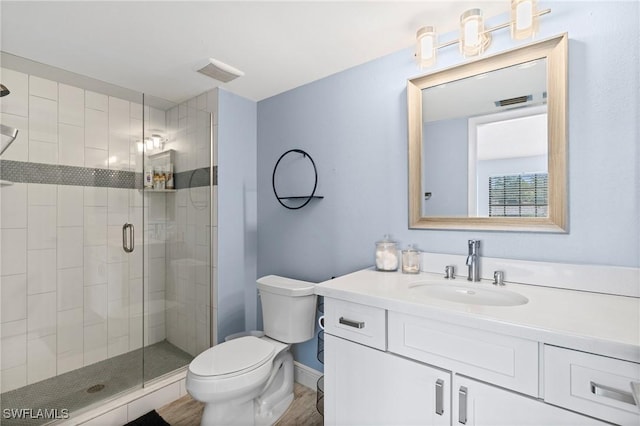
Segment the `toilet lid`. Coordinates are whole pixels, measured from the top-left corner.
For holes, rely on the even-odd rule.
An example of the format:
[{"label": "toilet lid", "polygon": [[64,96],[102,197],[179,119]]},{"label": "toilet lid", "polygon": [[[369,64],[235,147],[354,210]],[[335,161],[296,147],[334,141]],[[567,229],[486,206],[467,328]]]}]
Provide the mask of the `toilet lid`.
[{"label": "toilet lid", "polygon": [[260,365],[273,355],[275,348],[272,344],[267,341],[252,336],[240,337],[242,338],[233,339],[208,349],[196,357],[191,363],[189,368],[192,373],[202,376],[215,376],[231,374],[240,372],[244,370],[249,370]]}]

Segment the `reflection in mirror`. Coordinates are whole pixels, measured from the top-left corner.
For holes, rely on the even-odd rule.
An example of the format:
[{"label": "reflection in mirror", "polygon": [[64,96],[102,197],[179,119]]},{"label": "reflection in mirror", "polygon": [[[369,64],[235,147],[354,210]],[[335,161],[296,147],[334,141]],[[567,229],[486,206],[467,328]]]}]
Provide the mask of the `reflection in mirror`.
[{"label": "reflection in mirror", "polygon": [[567,38],[566,34],[554,38],[412,79],[407,85],[409,138],[409,219],[411,228],[436,229],[463,229],[562,232],[566,231],[566,150]]},{"label": "reflection in mirror", "polygon": [[426,195],[422,204],[422,216],[487,217],[547,217],[547,173],[548,169],[546,89],[546,59],[539,59],[428,88],[422,90],[423,133],[423,153],[422,187]]}]

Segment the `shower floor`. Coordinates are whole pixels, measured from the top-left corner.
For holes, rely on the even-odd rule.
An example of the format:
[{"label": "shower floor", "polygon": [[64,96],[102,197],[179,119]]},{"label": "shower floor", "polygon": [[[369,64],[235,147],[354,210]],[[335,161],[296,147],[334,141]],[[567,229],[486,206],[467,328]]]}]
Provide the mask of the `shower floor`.
[{"label": "shower floor", "polygon": [[[6,409],[31,409],[31,416],[36,417],[37,409],[58,410],[67,409],[70,413],[137,386],[142,382],[142,348],[127,353],[20,388],[0,394],[0,424],[8,426],[28,426],[46,424],[50,419],[27,419],[5,418]],[[193,357],[167,341],[163,341],[144,348],[144,380],[149,381],[189,364]]]}]

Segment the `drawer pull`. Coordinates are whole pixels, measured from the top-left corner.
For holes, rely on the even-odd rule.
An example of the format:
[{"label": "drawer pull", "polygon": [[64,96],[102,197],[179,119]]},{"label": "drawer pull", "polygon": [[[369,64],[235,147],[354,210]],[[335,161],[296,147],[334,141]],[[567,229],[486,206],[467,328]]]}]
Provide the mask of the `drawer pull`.
[{"label": "drawer pull", "polygon": [[462,385],[459,389],[459,402],[458,406],[459,410],[458,415],[458,422],[462,424],[467,424],[467,388]]},{"label": "drawer pull", "polygon": [[591,381],[590,384],[592,394],[615,400],[633,405],[636,405],[632,393],[623,391],[603,385]]},{"label": "drawer pull", "polygon": [[355,321],[347,319],[343,317],[339,317],[339,323],[345,325],[356,328],[361,329],[365,327],[365,322],[361,321]]},{"label": "drawer pull", "polygon": [[444,412],[443,404],[444,382],[442,379],[438,379],[436,382],[435,386],[436,390],[436,401],[435,406],[436,406],[435,410],[436,414],[442,416]]}]

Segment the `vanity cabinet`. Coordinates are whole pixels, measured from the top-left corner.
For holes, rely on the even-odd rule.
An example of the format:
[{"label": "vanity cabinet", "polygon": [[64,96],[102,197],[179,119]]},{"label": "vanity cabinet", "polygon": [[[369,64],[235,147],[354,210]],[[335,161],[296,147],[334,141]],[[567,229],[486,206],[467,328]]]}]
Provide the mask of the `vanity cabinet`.
[{"label": "vanity cabinet", "polygon": [[325,403],[324,416],[326,425],[432,425],[443,426],[451,424],[451,413],[450,390],[451,376],[449,372],[432,367],[331,335],[325,334]]},{"label": "vanity cabinet", "polygon": [[452,425],[485,426],[502,426],[525,425],[532,426],[551,425],[576,426],[605,425],[606,423],[560,408],[545,403],[539,400],[455,374],[453,380],[452,392],[453,414]]},{"label": "vanity cabinet", "polygon": [[[608,358],[547,346],[539,342],[445,322],[337,299],[325,296],[325,425],[601,425],[603,421],[627,425],[640,425],[639,407],[618,401],[599,400],[603,395],[575,394],[574,382],[594,381],[606,390],[638,377],[638,365]],[[591,368],[585,374],[576,376],[577,364]],[[590,356],[584,359],[575,358],[581,354]],[[602,409],[601,404],[609,404],[608,409]]]}]

